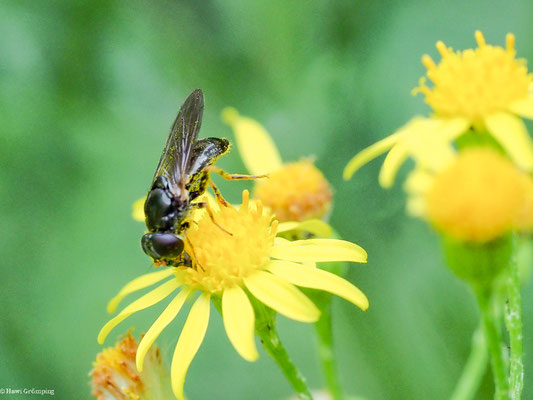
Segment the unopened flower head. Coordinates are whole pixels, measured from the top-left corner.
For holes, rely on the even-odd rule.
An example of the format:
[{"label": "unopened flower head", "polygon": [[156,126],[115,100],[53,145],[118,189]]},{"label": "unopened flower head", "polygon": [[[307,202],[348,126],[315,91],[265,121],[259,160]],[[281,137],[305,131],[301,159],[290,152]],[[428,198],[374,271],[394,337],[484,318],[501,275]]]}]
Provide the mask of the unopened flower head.
[{"label": "unopened flower head", "polygon": [[519,116],[533,119],[533,97],[531,89],[532,75],[528,73],[525,60],[516,58],[516,52],[514,47],[515,37],[511,34],[507,35],[505,48],[486,44],[483,35],[478,31],[475,35],[479,48],[455,52],[441,42],[437,42],[437,48],[442,58],[438,64],[426,55],[421,59],[428,70],[427,76],[433,84],[430,88],[426,83],[425,77],[421,79],[420,84],[413,92],[423,94],[427,103],[434,109],[434,115],[429,118],[415,118],[395,133],[355,155],[345,168],[344,178],[348,179],[364,164],[383,153],[389,151],[380,176],[380,183],[385,187],[391,186],[397,171],[408,157],[413,157],[417,163],[428,154],[439,153],[442,146],[447,146],[462,135],[472,131],[491,136],[520,168],[529,171],[533,171],[533,142],[528,133],[525,125]]},{"label": "unopened flower head", "polygon": [[410,195],[409,210],[414,214],[426,218],[440,231],[458,240],[480,243],[485,243],[503,236],[524,223],[524,217],[529,207],[527,199],[527,189],[531,182],[531,178],[520,170],[501,154],[488,147],[468,148],[458,154],[454,161],[440,172],[431,173],[419,169],[412,172],[406,183],[406,189]]},{"label": "unopened flower head", "polygon": [[194,301],[175,349],[171,370],[172,387],[177,398],[184,399],[183,387],[187,370],[202,342],[208,325],[210,299],[215,296],[221,298],[223,320],[227,335],[237,352],[246,360],[255,361],[258,356],[254,339],[255,316],[248,294],[252,295],[259,301],[281,314],[301,322],[315,322],[319,317],[319,310],[296,286],[316,289],[330,292],[346,299],[364,310],[368,307],[368,300],[360,290],[346,280],[316,267],[315,262],[339,261],[366,262],[366,252],[360,247],[347,241],[328,239],[299,240],[291,242],[275,236],[280,232],[294,228],[293,223],[278,223],[269,210],[265,209],[260,202],[250,202],[248,191],[244,191],[242,204],[237,208],[221,207],[214,212],[217,227],[204,211],[199,211],[186,235],[186,250],[193,260],[193,267],[170,268],[142,276],[127,284],[109,304],[108,311],[114,311],[121,299],[128,294],[166,279],[165,282],[129,305],[103,327],[98,338],[100,344],[117,324],[132,314],[157,303],[171,295],[175,296],[140,342],[136,360],[138,370],[142,371],[145,354],[164,328],[175,318],[187,299],[199,292],[200,296]]},{"label": "unopened flower head", "polygon": [[332,191],[330,185],[320,170],[316,168],[312,160],[308,159],[290,163],[283,163],[274,142],[266,130],[256,121],[250,118],[242,116],[233,108],[226,108],[222,114],[223,120],[233,128],[241,157],[248,170],[255,175],[268,174],[268,179],[257,180],[253,192],[253,198],[259,200],[274,213],[279,221],[303,221],[311,219],[325,219],[331,207],[332,197]]},{"label": "unopened flower head", "polygon": [[159,350],[155,345],[146,355],[146,361],[147,367],[145,372],[138,372],[135,363],[135,359],[137,351],[137,341],[128,333],[113,347],[107,348],[97,355],[96,360],[93,364],[93,369],[90,373],[91,379],[92,395],[98,400],[164,400],[168,394],[167,386],[169,383],[168,374],[162,362]]}]

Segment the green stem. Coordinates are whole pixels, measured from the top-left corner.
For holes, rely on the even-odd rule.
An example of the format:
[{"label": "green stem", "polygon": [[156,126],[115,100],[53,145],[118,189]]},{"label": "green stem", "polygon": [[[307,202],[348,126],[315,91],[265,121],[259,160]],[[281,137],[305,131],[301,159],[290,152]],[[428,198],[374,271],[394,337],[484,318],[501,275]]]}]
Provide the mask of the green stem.
[{"label": "green stem", "polygon": [[485,336],[487,341],[491,357],[491,364],[495,385],[495,400],[505,400],[509,399],[508,393],[509,389],[506,371],[503,354],[502,341],[495,316],[492,308],[491,295],[492,289],[485,286],[475,288],[479,305],[482,316]]},{"label": "green stem", "polygon": [[312,400],[312,397],[307,386],[305,378],[295,366],[281,342],[275,326],[275,313],[268,309],[262,304],[257,301],[253,301],[256,317],[256,333],[259,337],[267,353],[272,357],[292,386],[296,393],[299,400]]},{"label": "green stem", "polygon": [[507,280],[507,289],[508,301],[506,309],[505,318],[506,326],[509,333],[510,345],[510,389],[511,399],[516,400],[520,399],[523,386],[523,376],[524,372],[523,359],[523,346],[521,298],[521,284],[518,273],[518,264],[515,256],[513,256],[508,273]]},{"label": "green stem", "polygon": [[343,400],[344,396],[337,371],[336,361],[334,355],[333,347],[332,326],[331,303],[329,300],[327,305],[321,308],[322,314],[319,320],[315,324],[317,334],[319,343],[319,356],[324,374],[325,375],[327,388],[333,399],[334,400]]},{"label": "green stem", "polygon": [[460,378],[451,397],[451,400],[470,400],[474,398],[486,369],[488,360],[488,351],[486,339],[484,334],[482,320],[475,331],[472,337],[472,342],[470,354],[467,361]]}]

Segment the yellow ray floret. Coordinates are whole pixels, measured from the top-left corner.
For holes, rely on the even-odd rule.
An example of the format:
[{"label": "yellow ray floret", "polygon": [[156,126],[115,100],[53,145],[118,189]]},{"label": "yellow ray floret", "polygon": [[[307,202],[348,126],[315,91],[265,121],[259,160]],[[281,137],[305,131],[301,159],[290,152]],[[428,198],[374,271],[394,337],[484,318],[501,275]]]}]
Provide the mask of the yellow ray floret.
[{"label": "yellow ray floret", "polygon": [[242,159],[247,168],[252,174],[257,175],[268,173],[268,178],[256,181],[253,192],[253,197],[259,200],[274,213],[279,221],[304,221],[310,219],[324,219],[331,208],[332,196],[332,191],[328,182],[320,170],[316,168],[312,160],[308,159],[290,163],[283,163],[274,142],[261,124],[250,118],[241,116],[234,108],[225,108],[222,113],[222,119],[233,128],[238,148]]},{"label": "yellow ray floret", "polygon": [[281,157],[274,142],[264,127],[256,121],[250,118],[239,115],[238,110],[228,107],[223,110],[222,115],[222,120],[232,127],[235,135],[238,150],[245,165],[249,172],[254,175],[261,175],[269,173],[281,168],[282,164]]},{"label": "yellow ray floret", "polygon": [[382,186],[386,188],[392,186],[398,170],[409,157],[413,157],[419,166],[434,170],[448,164],[453,156],[452,141],[468,129],[468,122],[462,118],[447,119],[415,117],[392,135],[375,143],[354,156],[346,166],[343,175],[345,180],[349,180],[359,168],[368,162],[384,153],[388,152],[380,172],[379,181]]}]

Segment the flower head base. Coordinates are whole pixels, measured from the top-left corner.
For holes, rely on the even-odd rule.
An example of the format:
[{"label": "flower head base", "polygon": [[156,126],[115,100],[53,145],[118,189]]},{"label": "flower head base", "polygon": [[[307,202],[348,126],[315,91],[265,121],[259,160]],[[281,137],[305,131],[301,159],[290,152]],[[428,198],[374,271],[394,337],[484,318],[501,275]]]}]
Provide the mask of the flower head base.
[{"label": "flower head base", "polygon": [[278,229],[282,231],[295,228],[293,222],[286,227],[274,220],[271,213],[258,202],[249,202],[249,194],[245,190],[240,208],[224,207],[215,211],[214,218],[219,226],[214,225],[207,213],[202,211],[192,217],[195,221],[187,231],[186,250],[193,260],[193,268],[184,266],[166,269],[141,276],[128,283],[109,304],[108,311],[112,312],[126,295],[170,278],[123,309],[102,328],[97,340],[102,343],[113,328],[133,313],[151,306],[174,294],[173,298],[140,342],[136,358],[137,370],[143,371],[144,359],[147,351],[165,327],[169,325],[183,307],[187,299],[193,297],[196,291],[201,293],[192,306],[175,349],[171,370],[172,389],[179,400],[184,399],[183,388],[187,371],[205,335],[209,319],[210,299],[214,296],[221,299],[223,321],[228,338],[239,354],[248,361],[255,361],[258,356],[254,338],[255,315],[249,295],[282,315],[303,322],[316,322],[321,312],[296,286],[326,291],[340,296],[365,310],[369,307],[368,299],[358,288],[340,277],[316,267],[315,262],[337,261],[366,262],[366,252],[356,244],[336,239],[314,239],[290,241],[275,236]]},{"label": "flower head base", "polygon": [[450,118],[463,117],[473,122],[474,125],[482,125],[485,117],[497,112],[509,110],[514,102],[527,98],[532,75],[528,73],[525,59],[515,59],[516,52],[514,48],[515,36],[508,33],[506,40],[506,48],[495,46],[487,45],[481,32],[477,31],[475,35],[478,48],[455,52],[445,46],[443,42],[437,42],[437,48],[441,55],[442,59],[438,65],[426,54],[421,60],[428,70],[427,76],[434,84],[432,88],[426,86],[424,78],[420,81],[420,85],[414,92],[424,93],[427,104],[433,108],[437,116]]},{"label": "flower head base", "polygon": [[298,162],[286,164],[280,169],[270,174],[268,178],[256,183],[253,194],[255,198],[261,201],[265,206],[269,207],[280,221],[303,221],[314,218],[323,218],[331,208],[332,193],[329,184],[320,171],[316,168],[311,160],[302,160]]},{"label": "flower head base", "polygon": [[469,148],[460,153],[452,165],[432,177],[420,172],[411,176],[407,186],[413,195],[418,189],[418,200],[424,201],[417,213],[421,214],[441,231],[457,240],[480,243],[488,242],[504,235],[516,227],[524,212],[526,196],[524,183],[525,175],[503,156],[490,148]]},{"label": "flower head base", "polygon": [[92,391],[92,395],[98,400],[121,400],[164,399],[168,391],[165,384],[168,378],[168,374],[162,362],[158,347],[153,347],[146,357],[148,366],[145,373],[138,372],[135,365],[135,359],[137,351],[137,341],[128,333],[124,338],[113,347],[104,349],[97,357],[93,365],[94,369],[90,372]]}]

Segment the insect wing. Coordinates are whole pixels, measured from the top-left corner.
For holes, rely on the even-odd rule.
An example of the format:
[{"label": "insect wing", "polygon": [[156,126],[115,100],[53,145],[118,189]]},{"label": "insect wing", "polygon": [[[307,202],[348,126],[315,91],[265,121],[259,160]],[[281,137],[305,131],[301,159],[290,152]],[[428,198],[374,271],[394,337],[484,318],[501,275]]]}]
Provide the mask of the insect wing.
[{"label": "insect wing", "polygon": [[203,92],[199,89],[195,89],[188,97],[180,109],[178,114],[173,124],[168,138],[153,179],[152,185],[158,176],[163,175],[166,177],[171,185],[171,190],[177,192],[178,190],[183,191],[189,172],[191,154],[200,129],[204,105]]}]

